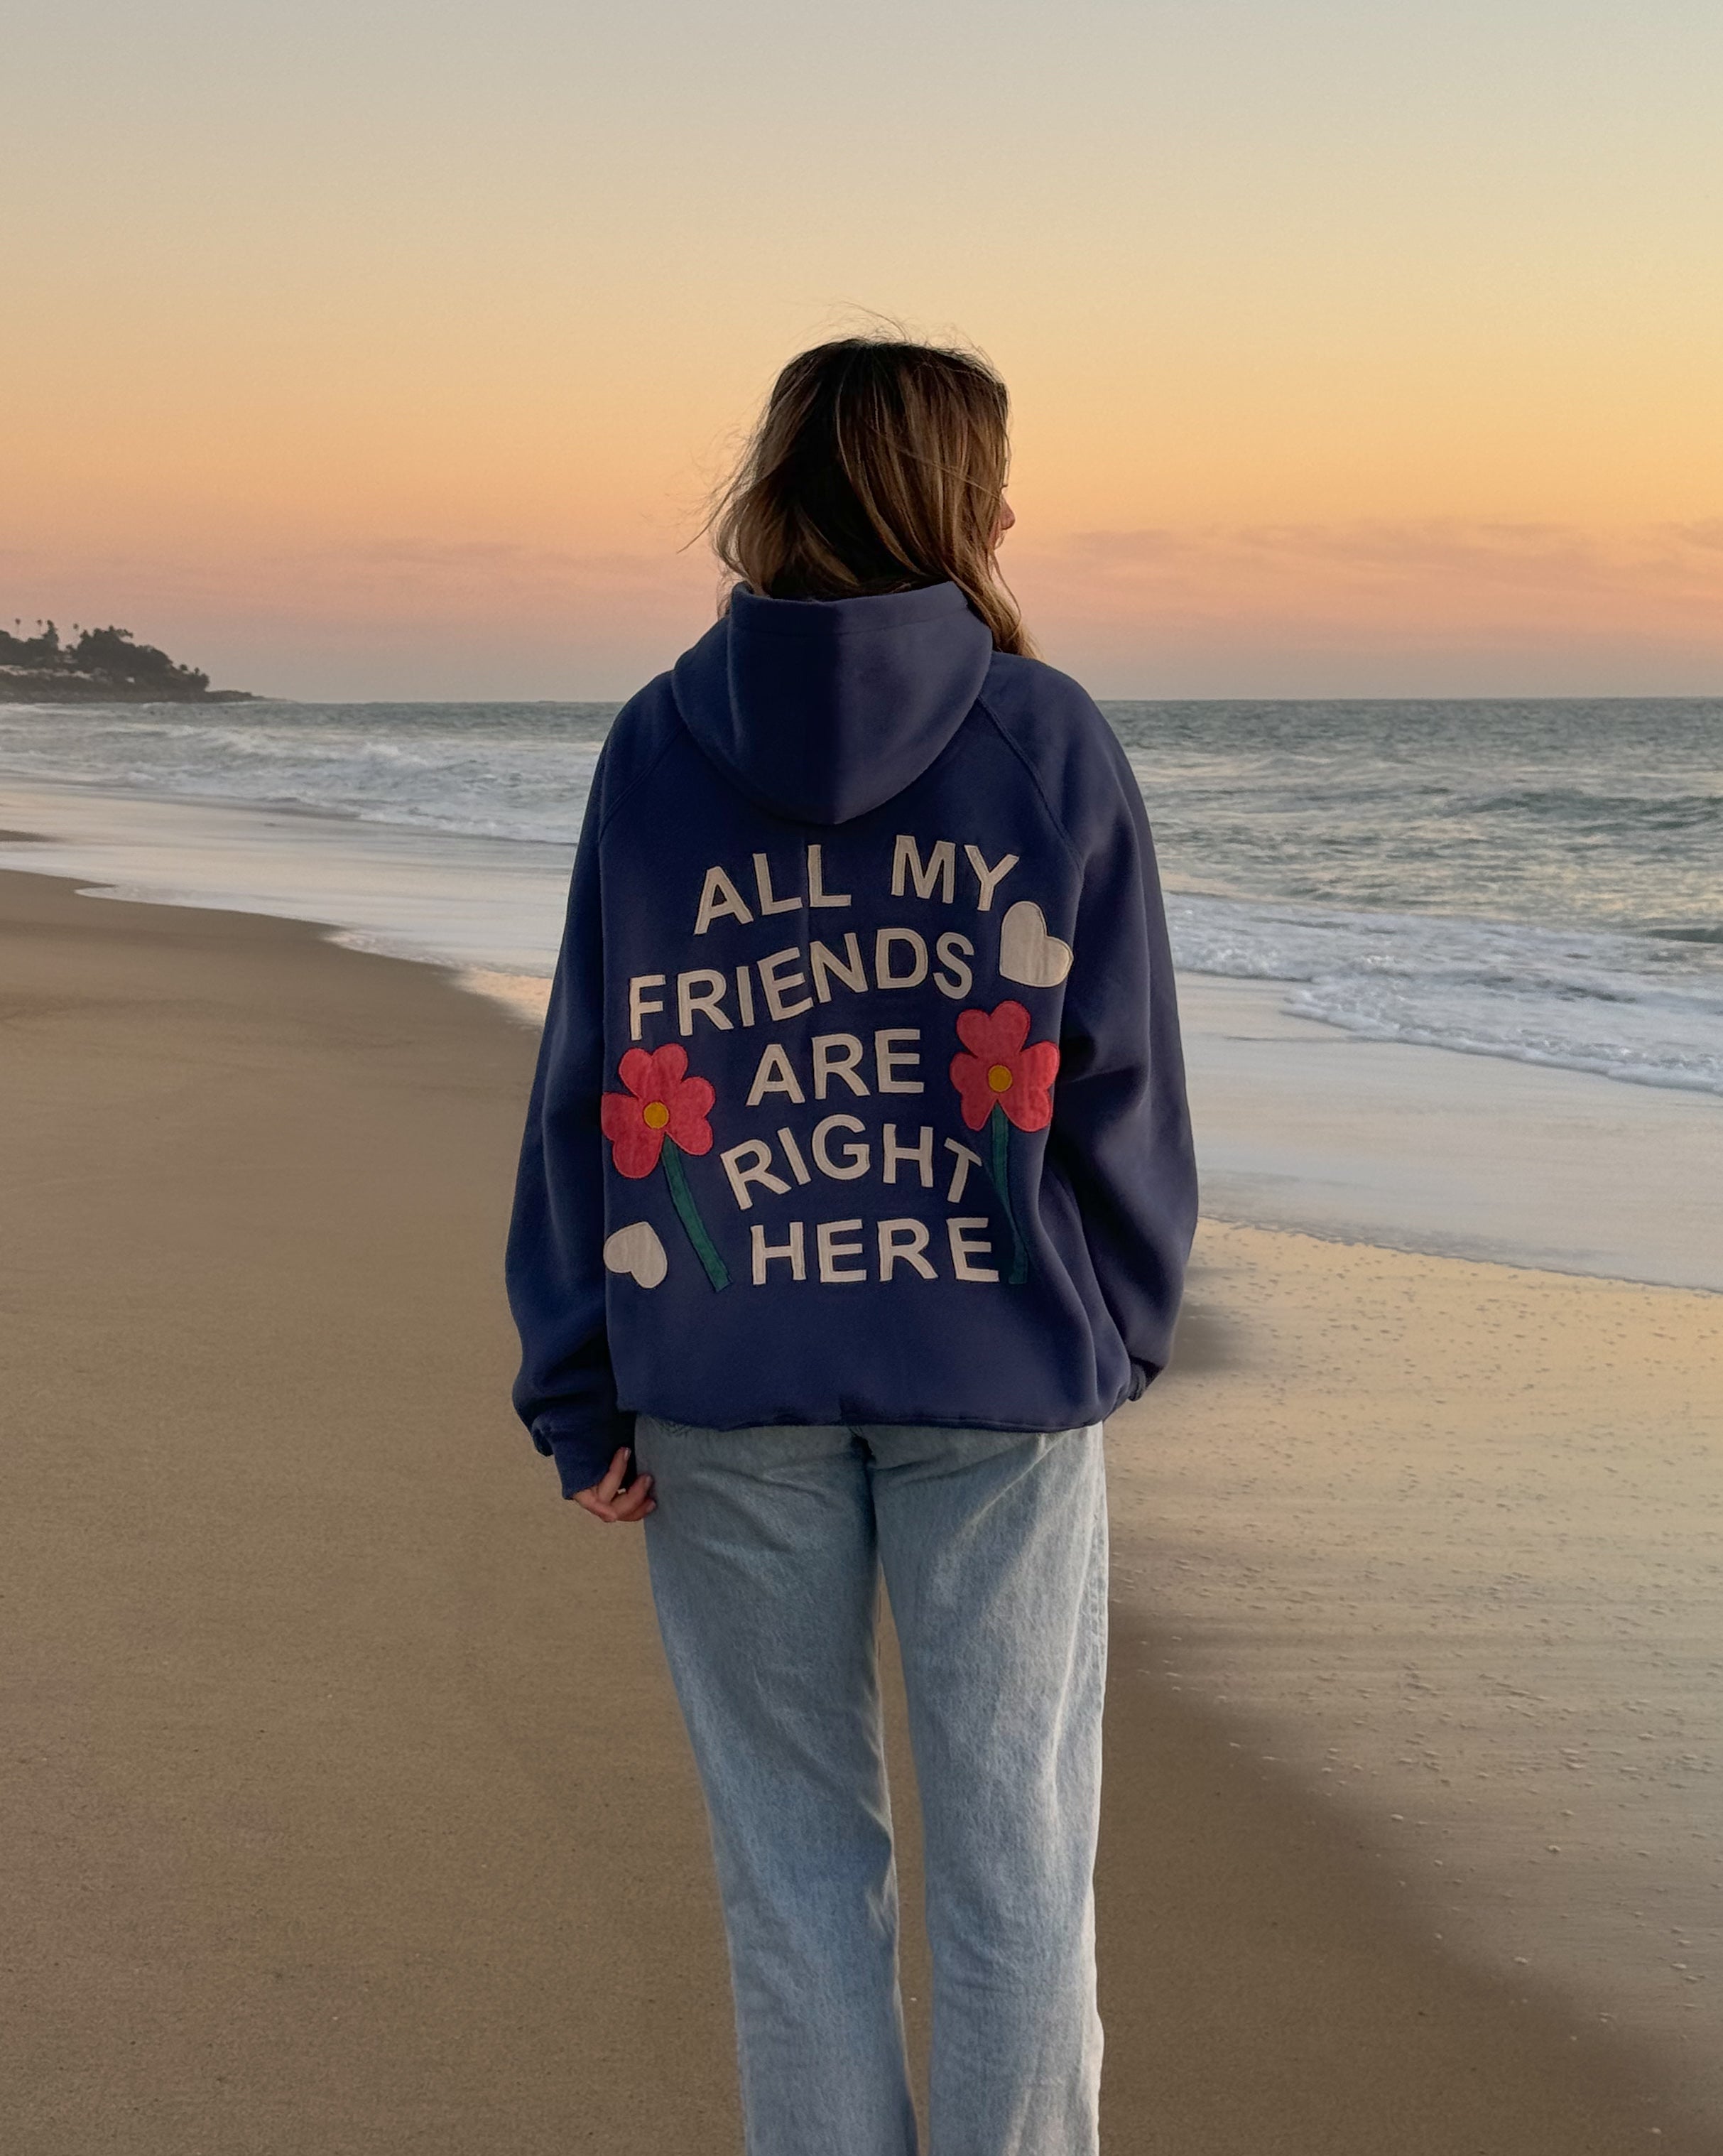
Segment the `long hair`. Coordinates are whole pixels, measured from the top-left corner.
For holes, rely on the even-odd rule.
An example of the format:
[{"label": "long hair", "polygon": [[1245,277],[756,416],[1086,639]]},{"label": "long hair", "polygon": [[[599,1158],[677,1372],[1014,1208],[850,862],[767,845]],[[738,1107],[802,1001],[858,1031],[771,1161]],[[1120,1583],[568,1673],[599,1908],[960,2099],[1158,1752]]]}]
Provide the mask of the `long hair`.
[{"label": "long hair", "polygon": [[902,341],[854,336],[804,351],[782,369],[735,473],[718,493],[706,524],[716,554],[732,578],[764,597],[832,599],[910,590],[948,580],[957,585],[1003,652],[1033,653],[1015,601],[999,575],[994,551],[1008,465],[1008,397],[1004,383],[985,362],[961,351]]}]

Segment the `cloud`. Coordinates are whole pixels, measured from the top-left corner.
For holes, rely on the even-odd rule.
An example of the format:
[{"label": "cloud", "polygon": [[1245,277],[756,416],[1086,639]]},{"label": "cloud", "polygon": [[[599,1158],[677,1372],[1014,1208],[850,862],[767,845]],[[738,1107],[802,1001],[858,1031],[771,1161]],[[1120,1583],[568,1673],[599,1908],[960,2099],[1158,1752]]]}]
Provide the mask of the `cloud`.
[{"label": "cloud", "polygon": [[[1723,517],[1628,526],[1509,519],[1264,520],[1083,531],[1033,545],[1020,530],[1007,551],[1010,578],[1047,653],[1105,694],[1705,693],[1723,684]],[[478,531],[336,536],[324,544],[188,539],[77,554],[45,550],[2,562],[8,614],[118,621],[235,681],[302,694],[625,695],[700,634],[712,619],[719,578],[706,550],[598,548]]]},{"label": "cloud", "polygon": [[1618,568],[1623,562],[1667,552],[1671,545],[1723,546],[1723,519],[1692,525],[1648,526],[1632,531],[1598,531],[1572,523],[1425,519],[1241,524],[1073,533],[1064,545],[1071,553],[1101,563],[1172,562],[1226,557],[1269,562],[1282,557],[1382,566],[1509,571],[1530,567],[1569,574]]},{"label": "cloud", "polygon": [[1652,634],[1674,629],[1723,643],[1723,521],[1602,528],[1563,522],[1447,519],[1377,520],[1223,524],[1075,532],[1062,542],[1013,557],[1013,579],[1028,605],[1074,619],[1267,626],[1387,629],[1440,640],[1486,627],[1492,634],[1547,634],[1567,627]]},{"label": "cloud", "polygon": [[319,548],[299,558],[327,566],[343,564],[397,567],[411,571],[428,570],[459,574],[492,572],[503,575],[550,573],[592,576],[625,580],[662,580],[669,557],[663,553],[632,554],[614,551],[587,551],[495,539],[433,540],[417,538],[383,538],[353,546]]},{"label": "cloud", "polygon": [[693,604],[710,616],[717,582],[715,567],[704,554],[592,551],[482,537],[438,540],[406,536],[295,547],[167,546],[64,558],[39,553],[7,580],[37,613],[54,603],[89,613],[92,608],[193,609],[252,620],[303,621],[309,630],[331,622],[562,627],[596,618],[679,623]]}]

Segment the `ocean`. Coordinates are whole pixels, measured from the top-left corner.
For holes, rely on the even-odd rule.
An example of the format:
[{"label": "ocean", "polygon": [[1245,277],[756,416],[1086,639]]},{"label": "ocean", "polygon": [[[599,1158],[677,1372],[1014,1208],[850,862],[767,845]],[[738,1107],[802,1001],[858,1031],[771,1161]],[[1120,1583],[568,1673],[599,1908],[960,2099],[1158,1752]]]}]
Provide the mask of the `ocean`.
[{"label": "ocean", "polygon": [[[1284,1009],[1355,1035],[1588,1072],[1648,1086],[1723,1095],[1723,700],[1596,701],[1109,703],[1103,706],[1137,774],[1156,832],[1179,966],[1194,974],[1281,983]],[[261,702],[241,706],[0,706],[0,772],[72,788],[319,816],[413,834],[434,856],[435,840],[482,839],[524,850],[517,865],[546,873],[572,848],[613,703],[322,705]],[[489,952],[474,947],[470,917],[451,919],[441,944],[422,904],[396,942],[419,953],[545,976],[553,964],[560,909],[515,911]]]}]

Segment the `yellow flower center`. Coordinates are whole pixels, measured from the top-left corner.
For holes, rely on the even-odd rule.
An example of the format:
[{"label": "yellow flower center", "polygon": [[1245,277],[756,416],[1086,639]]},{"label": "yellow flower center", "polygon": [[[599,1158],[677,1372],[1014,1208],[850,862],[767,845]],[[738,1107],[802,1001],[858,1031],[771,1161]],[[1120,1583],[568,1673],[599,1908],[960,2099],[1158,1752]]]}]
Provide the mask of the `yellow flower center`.
[{"label": "yellow flower center", "polygon": [[1003,1093],[1012,1086],[1013,1081],[1012,1071],[1003,1065],[996,1065],[988,1069],[987,1080],[990,1089],[996,1093]]},{"label": "yellow flower center", "polygon": [[643,1120],[649,1129],[658,1130],[664,1128],[669,1121],[669,1111],[664,1102],[654,1101],[646,1104],[643,1111]]}]

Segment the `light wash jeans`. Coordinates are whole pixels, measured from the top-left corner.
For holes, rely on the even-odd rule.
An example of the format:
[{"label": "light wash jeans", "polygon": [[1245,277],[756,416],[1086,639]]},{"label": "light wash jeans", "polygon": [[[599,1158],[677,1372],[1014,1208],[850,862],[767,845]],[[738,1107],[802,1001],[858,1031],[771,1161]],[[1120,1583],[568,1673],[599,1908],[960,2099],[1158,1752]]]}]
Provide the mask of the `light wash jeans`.
[{"label": "light wash jeans", "polygon": [[882,1569],[900,1644],[925,1830],[927,1923],[934,1969],[930,2127],[932,2156],[1095,2156],[1101,2035],[1095,2001],[1093,1892],[1105,1651],[1107,1541],[1101,1427],[1043,1435],[896,1426],[695,1430],[641,1417],[635,1450],[658,1501],[645,1530],[658,1620],[707,1798],[729,1943],[749,2156],[913,2156],[916,2147],[897,1979],[897,1902],[876,1658],[878,1578]]}]

